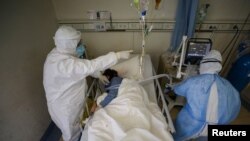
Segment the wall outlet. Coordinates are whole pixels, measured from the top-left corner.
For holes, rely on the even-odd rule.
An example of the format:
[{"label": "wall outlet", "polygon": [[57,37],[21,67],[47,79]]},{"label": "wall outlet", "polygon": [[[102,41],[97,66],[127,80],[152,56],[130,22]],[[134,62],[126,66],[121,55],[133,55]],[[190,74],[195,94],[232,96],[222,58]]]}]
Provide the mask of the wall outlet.
[{"label": "wall outlet", "polygon": [[129,27],[128,23],[118,23],[117,26],[118,29],[128,29]]},{"label": "wall outlet", "polygon": [[106,27],[105,22],[96,22],[95,24],[94,22],[95,28],[95,30],[98,31],[105,31],[106,29]]},{"label": "wall outlet", "polygon": [[216,24],[208,24],[207,28],[208,26],[208,30],[218,30],[218,25]]}]

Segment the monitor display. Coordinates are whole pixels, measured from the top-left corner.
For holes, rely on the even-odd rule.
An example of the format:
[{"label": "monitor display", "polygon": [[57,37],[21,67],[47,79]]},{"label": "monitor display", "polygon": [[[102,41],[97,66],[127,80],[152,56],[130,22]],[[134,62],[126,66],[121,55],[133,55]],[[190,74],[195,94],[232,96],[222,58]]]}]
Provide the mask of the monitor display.
[{"label": "monitor display", "polygon": [[189,40],[187,44],[186,54],[185,63],[186,64],[190,63],[191,64],[198,64],[200,61],[211,49],[212,44],[210,39],[205,40],[205,39],[200,40],[196,39],[194,40]]},{"label": "monitor display", "polygon": [[192,57],[190,56],[194,56],[203,57],[204,56],[209,52],[210,48],[210,44],[198,43],[190,43],[187,53],[187,56]]}]

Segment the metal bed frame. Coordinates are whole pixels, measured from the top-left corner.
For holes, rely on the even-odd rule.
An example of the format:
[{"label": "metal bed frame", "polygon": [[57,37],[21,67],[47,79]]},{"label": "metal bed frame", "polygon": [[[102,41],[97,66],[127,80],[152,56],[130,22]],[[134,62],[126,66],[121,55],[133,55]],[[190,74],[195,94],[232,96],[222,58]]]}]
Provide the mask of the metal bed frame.
[{"label": "metal bed frame", "polygon": [[[168,131],[169,131],[174,134],[175,130],[172,119],[170,115],[169,109],[166,102],[162,89],[163,89],[160,84],[158,79],[163,79],[163,78],[167,79],[169,83],[172,83],[172,79],[169,75],[165,74],[163,74],[155,75],[155,71],[153,69],[153,76],[149,78],[147,78],[141,81],[138,81],[142,86],[150,81],[154,80],[154,85],[156,92],[155,91],[157,102],[157,104],[161,110],[161,112],[164,116],[168,125]],[[98,80],[99,79],[93,79],[93,80],[89,88],[86,97],[85,95],[83,110],[83,115],[81,119],[80,125],[82,130],[83,130],[86,123],[86,119],[91,116],[90,109],[91,106],[92,108],[92,104],[90,107],[87,100],[90,98],[94,101],[96,101],[97,97],[101,94],[102,94],[102,87]],[[86,116],[88,117],[85,117]]]}]

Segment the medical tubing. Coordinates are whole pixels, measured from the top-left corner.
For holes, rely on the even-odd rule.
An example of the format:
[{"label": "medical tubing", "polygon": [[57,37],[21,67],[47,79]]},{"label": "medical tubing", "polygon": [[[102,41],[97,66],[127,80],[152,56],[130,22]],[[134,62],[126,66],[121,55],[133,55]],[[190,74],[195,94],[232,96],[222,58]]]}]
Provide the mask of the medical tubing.
[{"label": "medical tubing", "polygon": [[172,79],[168,76],[170,75],[164,74],[158,74],[160,75],[155,75],[146,79],[141,80],[137,81],[138,83],[142,85],[146,83],[148,81],[156,79],[163,77],[167,77],[170,81]]},{"label": "medical tubing", "polygon": [[143,66],[144,60],[143,62],[145,51],[145,18],[146,17],[142,16],[142,22],[141,20],[142,30],[142,50],[139,63],[140,63],[139,66],[139,73],[142,77],[143,71]]},{"label": "medical tubing", "polygon": [[[137,83],[143,85],[147,82],[151,80],[157,79],[163,77],[165,77],[169,79],[171,83],[171,77],[168,76],[170,75],[164,74],[160,74],[158,75],[157,75],[150,77],[149,78],[137,81]],[[106,89],[106,90],[119,89],[119,88],[121,84],[118,84],[111,86],[107,88]]]},{"label": "medical tubing", "polygon": [[144,48],[142,48],[142,54],[140,55],[139,62],[139,73],[142,77],[143,74],[143,70],[144,72],[143,68],[144,60]]},{"label": "medical tubing", "polygon": [[228,59],[230,55],[234,49],[234,45],[235,45],[238,39],[246,24],[249,18],[250,14],[250,12],[249,12],[240,30],[235,40],[233,45],[228,54],[225,58],[226,58],[223,65],[222,66],[226,65],[229,59]]},{"label": "medical tubing", "polygon": [[119,89],[120,85],[121,84],[115,84],[117,85],[113,85],[107,88],[105,88],[106,90]]},{"label": "medical tubing", "polygon": [[223,54],[221,55],[223,55],[231,44],[232,42],[235,38],[238,33],[239,30],[237,26],[236,28],[236,32],[233,37],[228,44],[223,50],[221,53]]}]

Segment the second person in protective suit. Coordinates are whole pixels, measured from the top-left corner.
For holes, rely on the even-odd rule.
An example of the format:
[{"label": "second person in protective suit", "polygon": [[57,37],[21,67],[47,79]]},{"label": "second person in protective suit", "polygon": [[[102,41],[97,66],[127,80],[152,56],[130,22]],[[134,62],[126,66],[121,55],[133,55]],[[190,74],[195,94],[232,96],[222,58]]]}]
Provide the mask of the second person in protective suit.
[{"label": "second person in protective suit", "polygon": [[240,110],[241,104],[239,94],[237,90],[225,79],[219,76],[218,74],[222,68],[221,64],[222,58],[220,52],[215,50],[211,50],[201,61],[199,70],[201,75],[194,76],[187,79],[182,82],[174,87],[174,92],[178,95],[184,96],[186,98],[187,102],[180,112],[177,116],[175,123],[176,132],[174,135],[174,141],[184,141],[192,139],[207,140],[208,129],[208,125],[219,125],[228,124],[234,120],[238,115]]},{"label": "second person in protective suit", "polygon": [[76,57],[76,48],[81,38],[81,33],[70,26],[62,26],[58,28],[55,34],[54,39],[56,47],[48,54],[44,65],[44,69],[43,84],[45,89],[48,109],[50,115],[52,119],[55,123],[61,130],[64,141],[77,141],[80,136],[80,131],[79,120],[81,115],[83,104],[84,98],[87,90],[87,86],[86,77],[91,75],[107,83],[108,79],[99,72],[102,71],[116,64],[119,59],[128,59],[131,51],[111,52],[106,55],[104,55],[92,60],[82,59]]}]

